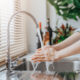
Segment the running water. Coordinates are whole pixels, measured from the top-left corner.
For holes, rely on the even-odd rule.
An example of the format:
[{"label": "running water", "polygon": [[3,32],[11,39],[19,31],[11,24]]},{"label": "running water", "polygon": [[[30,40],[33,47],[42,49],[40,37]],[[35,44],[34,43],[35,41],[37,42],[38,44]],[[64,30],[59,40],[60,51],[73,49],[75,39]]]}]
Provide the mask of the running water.
[{"label": "running water", "polygon": [[[40,32],[39,28],[37,28],[38,35],[40,40],[41,46],[44,50],[43,45],[44,47],[43,43]],[[40,63],[41,62],[34,64],[32,61],[32,65],[34,70],[33,71],[35,72],[37,68]],[[46,66],[46,71],[48,74],[49,70],[49,65],[53,62],[45,62]],[[47,57],[46,53],[45,56],[46,57]],[[52,50],[51,49],[51,51],[52,51]]]},{"label": "running water", "polygon": [[[50,64],[54,63],[52,62],[53,60],[54,62],[53,58],[51,59],[52,61],[46,62],[45,61],[46,67],[46,73],[51,73],[51,71],[49,69]],[[52,48],[50,49],[49,50],[51,54],[53,53],[53,49]],[[45,55],[45,56],[48,60],[47,55]],[[48,51],[44,52],[47,53],[47,52]],[[54,65],[53,68],[54,70]]]},{"label": "running water", "polygon": [[35,72],[37,68],[40,63],[38,63],[38,62],[34,64],[35,63],[31,62],[33,67],[33,72]]},{"label": "running water", "polygon": [[[40,32],[39,28],[37,28],[37,32],[40,40],[41,46],[42,48],[44,46],[43,43]],[[33,62],[31,62],[34,70],[33,71],[35,72],[37,68],[40,63],[40,61],[38,64],[38,61],[35,65]]]}]

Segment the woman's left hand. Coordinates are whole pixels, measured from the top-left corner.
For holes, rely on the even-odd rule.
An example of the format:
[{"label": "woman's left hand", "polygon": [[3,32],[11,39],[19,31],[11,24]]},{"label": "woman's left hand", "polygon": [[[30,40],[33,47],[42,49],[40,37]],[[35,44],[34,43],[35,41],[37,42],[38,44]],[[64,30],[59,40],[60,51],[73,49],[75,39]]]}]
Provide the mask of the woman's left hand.
[{"label": "woman's left hand", "polygon": [[37,50],[35,54],[32,56],[32,60],[35,62],[39,62],[50,61],[54,61],[54,58],[56,50],[51,46],[46,46],[42,48]]}]

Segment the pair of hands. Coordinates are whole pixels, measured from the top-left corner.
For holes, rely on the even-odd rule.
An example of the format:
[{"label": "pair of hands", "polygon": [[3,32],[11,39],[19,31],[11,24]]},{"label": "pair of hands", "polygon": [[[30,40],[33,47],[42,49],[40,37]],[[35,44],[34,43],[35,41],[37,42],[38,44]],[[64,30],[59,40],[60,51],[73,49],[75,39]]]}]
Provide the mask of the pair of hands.
[{"label": "pair of hands", "polygon": [[39,62],[52,61],[57,61],[61,59],[59,55],[58,57],[58,51],[53,47],[55,46],[44,46],[43,48],[37,49],[35,53],[32,57],[32,60],[35,62]]}]

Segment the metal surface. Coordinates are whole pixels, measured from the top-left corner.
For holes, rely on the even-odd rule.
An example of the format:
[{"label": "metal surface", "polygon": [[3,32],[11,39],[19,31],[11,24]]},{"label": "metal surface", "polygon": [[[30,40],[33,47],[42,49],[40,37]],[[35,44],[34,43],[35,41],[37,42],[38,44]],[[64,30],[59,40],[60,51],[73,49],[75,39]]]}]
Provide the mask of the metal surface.
[{"label": "metal surface", "polygon": [[[58,62],[52,63],[54,62],[47,62],[49,63],[49,67],[48,67],[50,71],[63,72],[80,72],[80,55],[76,55],[72,56],[65,58]],[[31,57],[33,54],[34,53],[28,53],[30,54],[24,57],[26,60],[26,67],[27,65],[28,64],[30,65],[28,66],[30,70],[34,69],[32,68]],[[44,72],[45,70],[46,72],[46,67],[45,62],[43,62],[39,64],[37,70],[40,70]],[[28,62],[29,62],[30,63],[28,63]]]},{"label": "metal surface", "polygon": [[[51,63],[47,62],[51,65],[48,66],[49,72],[74,72],[79,73],[80,71],[80,61],[74,61],[72,62],[57,62],[53,63],[49,62]],[[23,71],[27,70],[25,71],[29,70],[27,71],[33,71],[33,63],[32,65],[31,61],[26,61],[26,62],[14,68],[16,69],[13,70]],[[40,63],[36,69],[36,71],[46,72],[46,67],[45,62],[41,62],[43,63]],[[36,65],[35,63],[34,65]],[[28,67],[27,68],[27,66],[28,66]]]}]

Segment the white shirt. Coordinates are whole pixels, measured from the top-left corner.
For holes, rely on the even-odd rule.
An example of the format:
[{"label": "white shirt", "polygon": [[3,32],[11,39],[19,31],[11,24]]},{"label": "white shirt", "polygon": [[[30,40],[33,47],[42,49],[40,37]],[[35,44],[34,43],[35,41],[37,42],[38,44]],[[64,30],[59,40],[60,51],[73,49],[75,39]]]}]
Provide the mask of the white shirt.
[{"label": "white shirt", "polygon": [[75,32],[80,32],[80,28],[79,28],[74,31]]}]

